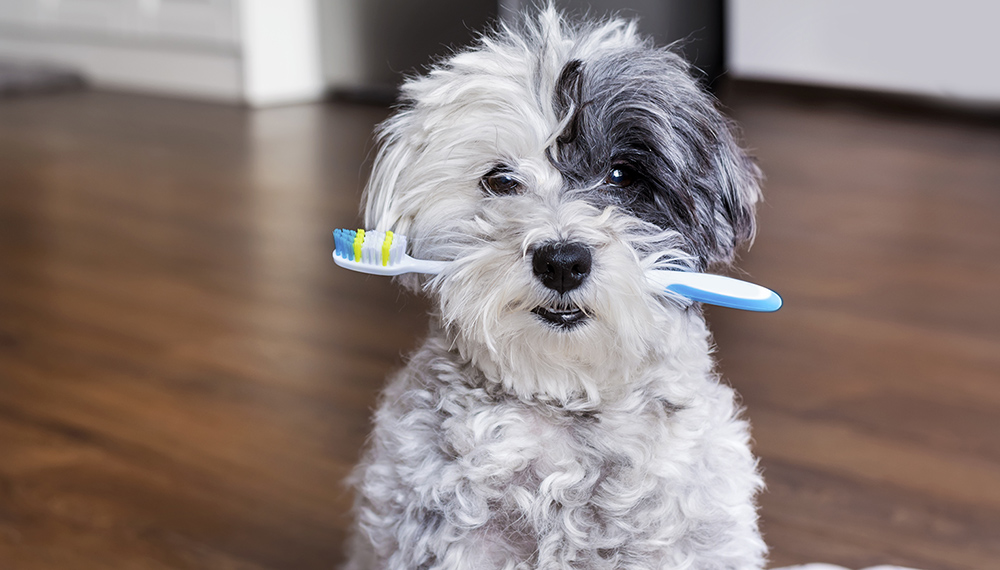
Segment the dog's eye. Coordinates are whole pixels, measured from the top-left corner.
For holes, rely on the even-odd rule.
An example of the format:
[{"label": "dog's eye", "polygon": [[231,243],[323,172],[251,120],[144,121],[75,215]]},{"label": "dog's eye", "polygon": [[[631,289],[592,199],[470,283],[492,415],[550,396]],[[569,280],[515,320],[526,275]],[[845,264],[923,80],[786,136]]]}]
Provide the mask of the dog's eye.
[{"label": "dog's eye", "polygon": [[634,168],[627,164],[623,163],[619,163],[611,166],[604,183],[617,187],[622,188],[630,186],[635,182],[638,176]]},{"label": "dog's eye", "polygon": [[521,187],[521,182],[516,178],[512,174],[509,170],[501,167],[496,167],[487,173],[482,179],[481,183],[484,189],[491,193],[499,195],[510,194],[518,192]]}]

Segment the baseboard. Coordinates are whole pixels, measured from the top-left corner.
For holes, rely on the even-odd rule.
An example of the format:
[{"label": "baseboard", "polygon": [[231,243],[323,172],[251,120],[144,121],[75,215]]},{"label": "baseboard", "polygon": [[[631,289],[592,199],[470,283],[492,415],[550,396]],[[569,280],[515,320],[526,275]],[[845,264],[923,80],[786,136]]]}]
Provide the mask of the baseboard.
[{"label": "baseboard", "polygon": [[716,95],[724,102],[736,98],[773,98],[811,106],[850,106],[875,112],[973,123],[977,125],[1000,127],[1000,104],[980,103],[937,97],[859,89],[788,83],[773,81],[736,79],[728,77],[720,85]]},{"label": "baseboard", "polygon": [[118,43],[107,43],[60,40],[52,37],[34,38],[0,36],[0,57],[11,60],[57,64],[77,70],[92,86],[203,98],[231,102],[242,102],[241,60],[237,51],[177,49],[166,46]]}]

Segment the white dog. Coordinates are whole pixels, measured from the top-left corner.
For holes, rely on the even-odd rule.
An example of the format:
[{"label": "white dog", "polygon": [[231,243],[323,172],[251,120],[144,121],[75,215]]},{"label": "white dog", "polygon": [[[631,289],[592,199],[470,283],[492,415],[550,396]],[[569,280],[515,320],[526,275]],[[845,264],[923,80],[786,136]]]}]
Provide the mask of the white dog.
[{"label": "white dog", "polygon": [[766,550],[758,531],[754,497],[762,485],[734,393],[713,371],[711,340],[699,305],[663,294],[645,276],[656,269],[700,270],[732,262],[735,249],[752,238],[760,173],[734,140],[731,127],[691,77],[686,62],[637,35],[634,23],[569,24],[551,7],[517,25],[502,28],[404,85],[402,108],[380,128],[380,147],[366,196],[366,225],[408,235],[414,257],[450,261],[441,275],[402,280],[432,297],[434,307],[429,338],[386,388],[376,411],[371,442],[354,476],[357,523],[350,546],[348,569],[636,568],[741,570],[762,568]]}]

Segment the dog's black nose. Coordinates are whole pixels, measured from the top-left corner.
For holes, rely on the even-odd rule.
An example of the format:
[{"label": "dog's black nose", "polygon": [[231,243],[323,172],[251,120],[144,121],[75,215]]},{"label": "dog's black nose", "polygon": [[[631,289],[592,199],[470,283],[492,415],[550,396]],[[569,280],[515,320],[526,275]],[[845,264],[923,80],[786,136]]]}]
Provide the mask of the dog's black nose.
[{"label": "dog's black nose", "polygon": [[592,263],[592,255],[589,247],[580,243],[555,243],[542,246],[535,250],[532,261],[534,274],[538,277],[545,286],[562,294],[579,287],[590,272]]}]

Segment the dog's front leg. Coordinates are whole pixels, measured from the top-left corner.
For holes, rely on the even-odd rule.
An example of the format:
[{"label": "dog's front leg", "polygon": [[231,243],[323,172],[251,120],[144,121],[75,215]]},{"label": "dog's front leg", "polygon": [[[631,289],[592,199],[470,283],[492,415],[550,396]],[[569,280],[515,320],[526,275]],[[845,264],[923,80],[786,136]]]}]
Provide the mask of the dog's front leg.
[{"label": "dog's front leg", "polygon": [[389,383],[374,417],[375,424],[369,447],[355,473],[357,527],[351,543],[349,570],[376,569],[441,569],[462,568],[514,570],[527,567],[535,546],[520,529],[517,517],[504,516],[503,499],[529,463],[531,453],[538,454],[537,439],[524,424],[516,406],[495,401],[464,377],[460,366],[448,361],[448,350],[431,351],[432,341],[412,359],[408,367]]}]

